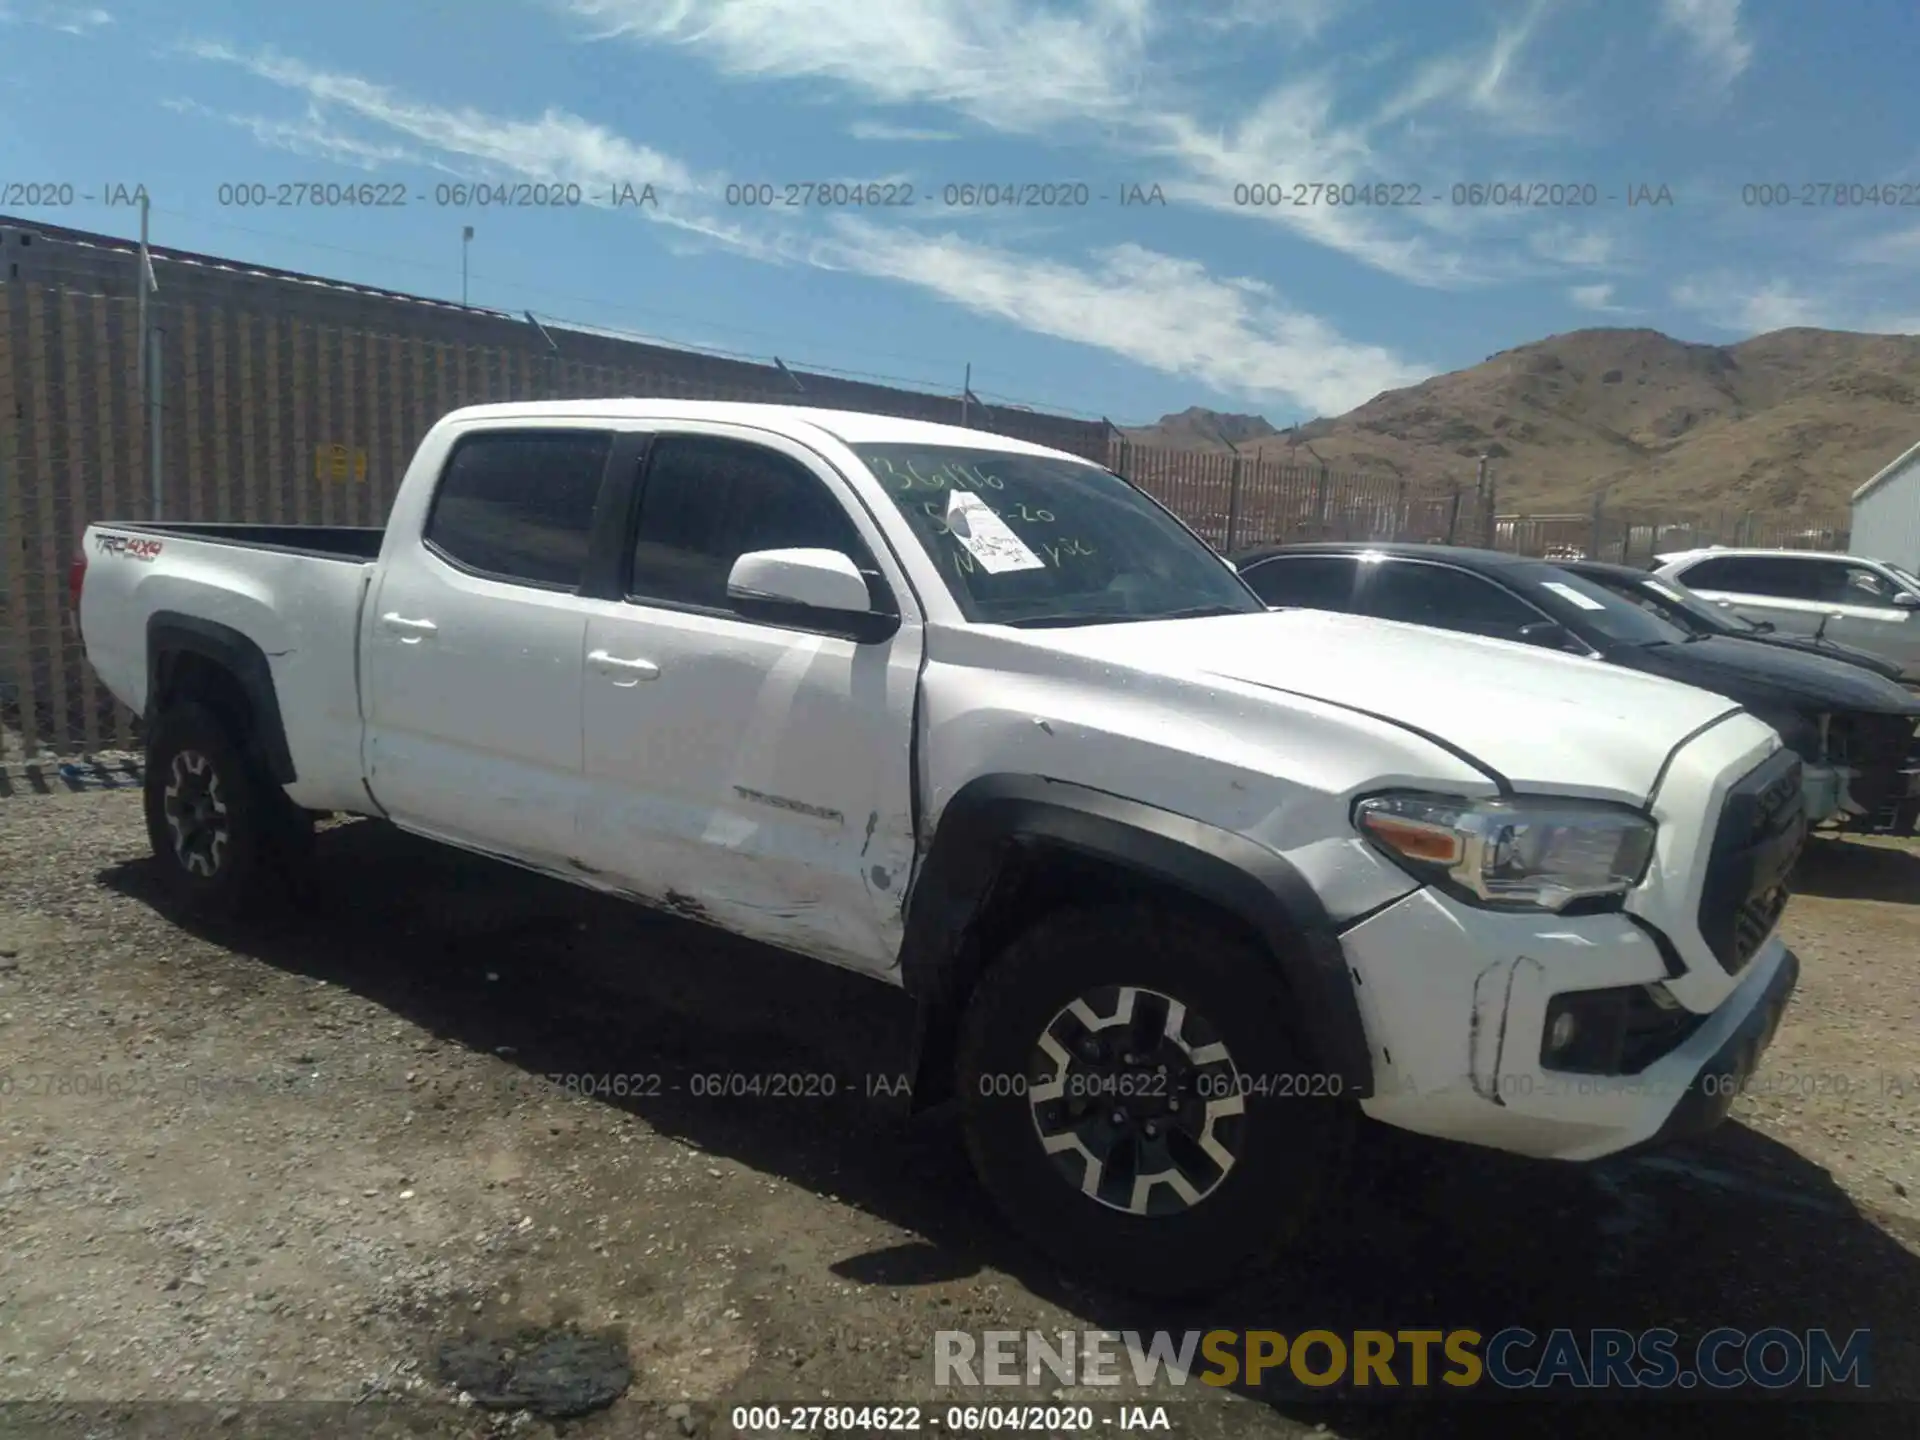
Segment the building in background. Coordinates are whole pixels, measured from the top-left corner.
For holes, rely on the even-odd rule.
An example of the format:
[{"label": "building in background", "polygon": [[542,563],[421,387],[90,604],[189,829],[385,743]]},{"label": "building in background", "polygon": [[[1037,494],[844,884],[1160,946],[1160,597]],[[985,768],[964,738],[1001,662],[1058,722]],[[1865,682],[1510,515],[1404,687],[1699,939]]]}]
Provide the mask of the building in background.
[{"label": "building in background", "polygon": [[1920,443],[1915,444],[1857,489],[1852,496],[1851,552],[1900,566],[1910,573],[1920,573]]}]

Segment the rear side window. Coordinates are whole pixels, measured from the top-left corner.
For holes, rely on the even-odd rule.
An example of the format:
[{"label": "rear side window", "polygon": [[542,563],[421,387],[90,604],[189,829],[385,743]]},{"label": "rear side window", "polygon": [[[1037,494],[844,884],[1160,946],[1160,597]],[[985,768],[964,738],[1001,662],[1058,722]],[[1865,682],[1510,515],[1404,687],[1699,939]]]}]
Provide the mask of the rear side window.
[{"label": "rear side window", "polygon": [[727,437],[663,436],[652,446],[643,487],[628,590],[630,598],[724,610],[734,608],[725,591],[734,562],[743,554],[760,550],[798,548],[832,550],[848,556],[868,577],[871,592],[877,576],[871,556],[839,502],[809,470],[791,458],[755,444]]},{"label": "rear side window", "polygon": [[611,438],[608,432],[570,431],[481,433],[459,441],[444,473],[423,535],[428,545],[452,563],[490,577],[549,588],[574,589],[581,583]]},{"label": "rear side window", "polygon": [[1691,589],[1805,600],[1821,600],[1823,588],[1820,563],[1803,559],[1756,556],[1711,557],[1687,569],[1679,578]]},{"label": "rear side window", "polygon": [[1269,605],[1350,612],[1354,607],[1358,561],[1348,556],[1301,555],[1275,557],[1241,568],[1242,579]]}]

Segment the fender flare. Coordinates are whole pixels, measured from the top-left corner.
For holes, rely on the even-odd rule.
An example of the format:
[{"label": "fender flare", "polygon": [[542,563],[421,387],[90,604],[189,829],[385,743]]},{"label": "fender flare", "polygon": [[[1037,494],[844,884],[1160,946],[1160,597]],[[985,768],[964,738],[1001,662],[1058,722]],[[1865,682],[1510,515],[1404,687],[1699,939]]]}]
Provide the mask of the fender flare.
[{"label": "fender flare", "polygon": [[158,697],[164,694],[172,666],[179,655],[192,654],[212,662],[233,678],[248,702],[254,724],[244,742],[274,781],[284,785],[297,779],[277,697],[273,675],[266,654],[255,641],[230,626],[177,612],[157,610],[149,619],[147,629],[148,685],[146,709],[152,719]]},{"label": "fender flare", "polygon": [[1296,1004],[1313,1063],[1340,1077],[1343,1096],[1360,1100],[1373,1094],[1373,1057],[1337,928],[1311,885],[1285,857],[1243,836],[1151,805],[1081,785],[1034,776],[997,774],[978,777],[962,787],[945,806],[908,900],[899,976],[921,1012],[915,1058],[920,1075],[934,1078],[951,1062],[950,1031],[973,980],[986,960],[969,941],[1017,851],[1037,849],[1065,852],[1172,886],[1239,919],[1257,935]]}]

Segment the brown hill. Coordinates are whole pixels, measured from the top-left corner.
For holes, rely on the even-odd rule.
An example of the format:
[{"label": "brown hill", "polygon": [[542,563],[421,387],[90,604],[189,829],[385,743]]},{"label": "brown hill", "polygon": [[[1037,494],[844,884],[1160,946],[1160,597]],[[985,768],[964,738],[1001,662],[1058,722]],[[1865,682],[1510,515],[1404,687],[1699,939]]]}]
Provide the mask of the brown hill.
[{"label": "brown hill", "polygon": [[1415,483],[1472,483],[1479,455],[1489,455],[1501,509],[1585,510],[1600,490],[1614,508],[1842,512],[1853,489],[1920,437],[1920,338],[1798,328],[1772,332],[1732,346],[1695,345],[1646,329],[1591,329],[1555,336],[1495,355],[1480,365],[1383,394],[1339,418],[1316,420],[1276,435],[1258,416],[1227,416],[1193,409],[1126,433],[1141,443],[1223,451],[1225,434],[1246,454],[1404,476]]}]

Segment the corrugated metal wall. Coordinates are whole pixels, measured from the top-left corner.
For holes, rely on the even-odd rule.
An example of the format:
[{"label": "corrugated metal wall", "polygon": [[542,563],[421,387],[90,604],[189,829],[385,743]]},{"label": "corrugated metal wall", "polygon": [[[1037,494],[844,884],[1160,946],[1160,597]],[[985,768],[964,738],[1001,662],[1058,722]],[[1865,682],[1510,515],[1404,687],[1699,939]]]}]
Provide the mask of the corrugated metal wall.
[{"label": "corrugated metal wall", "polygon": [[1913,457],[1869,494],[1852,506],[1853,552],[1902,566],[1911,573],[1920,574],[1920,456]]}]

